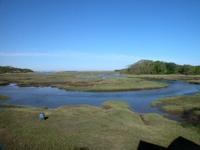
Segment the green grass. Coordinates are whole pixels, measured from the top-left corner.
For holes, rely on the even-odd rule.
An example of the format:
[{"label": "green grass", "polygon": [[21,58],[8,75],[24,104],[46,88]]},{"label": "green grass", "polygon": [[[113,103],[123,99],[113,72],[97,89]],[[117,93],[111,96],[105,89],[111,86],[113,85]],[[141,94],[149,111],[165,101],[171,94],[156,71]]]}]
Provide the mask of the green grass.
[{"label": "green grass", "polygon": [[0,100],[5,100],[9,99],[9,97],[4,95],[0,95]]},{"label": "green grass", "polygon": [[148,79],[163,80],[179,80],[191,83],[200,84],[200,75],[185,75],[175,74],[172,74],[168,75],[126,75],[130,78],[135,78],[135,77],[144,79]]},{"label": "green grass", "polygon": [[200,94],[195,94],[197,95],[187,96],[181,96],[166,98],[152,102],[152,106],[156,106],[161,108],[163,110],[169,113],[178,115],[180,117],[184,119],[188,122],[194,123],[196,124],[200,124]]},{"label": "green grass", "polygon": [[91,91],[119,91],[138,90],[145,89],[162,88],[167,86],[167,84],[165,83],[160,82],[156,81],[151,81],[139,78],[130,78],[126,77],[120,78],[111,78],[103,79],[99,76],[104,73],[109,74],[114,74],[114,72],[60,72],[58,73],[47,74],[29,73],[19,73],[15,74],[11,73],[3,74],[0,75],[0,84],[11,83],[16,83],[21,86],[51,86],[56,87],[67,90]]},{"label": "green grass", "polygon": [[[136,150],[140,139],[143,140],[164,146],[168,146],[173,140],[179,136],[182,136],[199,144],[200,144],[200,134],[196,127],[184,127],[179,123],[165,118],[157,114],[148,114],[140,115],[130,110],[127,104],[120,102],[106,102],[102,107],[98,107],[86,105],[78,106],[66,106],[55,109],[24,108],[7,107],[1,108],[0,119],[0,143],[5,145],[7,149],[12,149],[21,150],[30,149],[34,150],[39,149],[44,149],[63,150],[83,147],[87,147],[91,150]],[[49,118],[44,121],[38,121],[38,115],[41,111],[45,112]]]},{"label": "green grass", "polygon": [[160,100],[154,101],[152,105],[155,106],[161,106],[164,110],[168,111],[168,107],[173,113],[173,110],[177,112],[181,112],[180,113],[184,111],[185,110],[189,110],[193,108],[200,108],[200,94],[195,94],[197,95],[187,96],[181,96],[166,98]]}]

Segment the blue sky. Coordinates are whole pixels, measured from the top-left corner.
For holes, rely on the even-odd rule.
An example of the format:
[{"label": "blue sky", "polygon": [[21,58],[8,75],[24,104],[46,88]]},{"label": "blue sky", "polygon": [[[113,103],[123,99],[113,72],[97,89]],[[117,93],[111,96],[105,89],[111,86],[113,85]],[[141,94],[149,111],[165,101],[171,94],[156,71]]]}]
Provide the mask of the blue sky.
[{"label": "blue sky", "polygon": [[110,70],[123,68],[141,59],[147,59],[168,61],[172,61],[181,64],[187,64],[200,65],[200,0],[0,0],[0,65],[9,65],[17,67],[22,67],[29,68],[40,71],[65,70]]}]

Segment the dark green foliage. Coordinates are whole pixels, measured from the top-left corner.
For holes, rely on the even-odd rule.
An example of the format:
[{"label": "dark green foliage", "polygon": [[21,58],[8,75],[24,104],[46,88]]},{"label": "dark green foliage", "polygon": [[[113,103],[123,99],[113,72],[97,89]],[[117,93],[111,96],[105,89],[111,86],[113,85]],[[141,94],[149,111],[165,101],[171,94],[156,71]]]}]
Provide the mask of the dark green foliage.
[{"label": "dark green foliage", "polygon": [[196,66],[192,68],[194,69],[191,71],[195,73],[193,74],[200,74],[200,66]]},{"label": "dark green foliage", "polygon": [[131,65],[126,69],[121,70],[122,73],[142,74],[184,74],[186,75],[191,74],[193,75],[200,74],[200,66],[182,65],[178,65],[174,63],[170,63],[161,61],[141,60],[136,63],[132,65]]},{"label": "dark green foliage", "polygon": [[177,71],[180,66],[179,66],[174,63],[165,63],[166,67],[167,73],[168,74],[178,73],[178,71]]},{"label": "dark green foliage", "polygon": [[15,67],[5,66],[0,66],[0,73],[20,73],[33,72],[32,70],[28,69],[14,68]]}]

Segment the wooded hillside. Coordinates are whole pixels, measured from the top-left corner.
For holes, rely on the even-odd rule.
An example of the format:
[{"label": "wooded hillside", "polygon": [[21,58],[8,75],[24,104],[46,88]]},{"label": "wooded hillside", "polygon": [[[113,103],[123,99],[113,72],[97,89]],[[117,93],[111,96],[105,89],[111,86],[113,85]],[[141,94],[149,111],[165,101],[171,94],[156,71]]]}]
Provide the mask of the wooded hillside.
[{"label": "wooded hillside", "polygon": [[28,69],[24,69],[18,68],[7,66],[0,66],[0,73],[20,73],[33,72],[32,70]]},{"label": "wooded hillside", "polygon": [[142,60],[139,61],[135,63],[136,64],[131,65],[126,69],[121,70],[119,71],[123,73],[138,74],[191,74],[195,75],[196,74],[200,74],[200,66],[184,65],[178,65],[178,64],[160,61]]}]

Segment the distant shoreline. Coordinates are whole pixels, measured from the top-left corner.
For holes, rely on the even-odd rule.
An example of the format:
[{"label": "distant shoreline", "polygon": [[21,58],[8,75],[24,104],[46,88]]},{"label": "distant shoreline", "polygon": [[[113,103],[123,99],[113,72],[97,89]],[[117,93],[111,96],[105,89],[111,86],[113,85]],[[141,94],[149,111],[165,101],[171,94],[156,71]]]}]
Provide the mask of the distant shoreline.
[{"label": "distant shoreline", "polygon": [[0,85],[7,85],[11,83],[15,83],[19,86],[23,87],[31,87],[29,86],[38,87],[55,87],[69,91],[75,91],[96,92],[107,92],[132,91],[154,89],[163,88],[168,86],[167,84],[162,82],[139,78],[130,78],[126,76],[120,75],[119,77],[118,73],[112,72],[105,74],[105,72],[61,72],[59,73],[48,74],[26,73],[17,73],[1,74],[0,77]]}]

